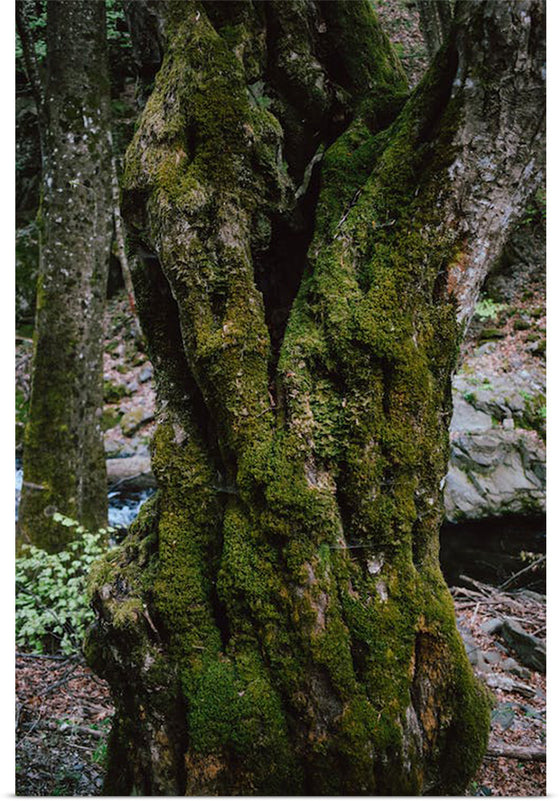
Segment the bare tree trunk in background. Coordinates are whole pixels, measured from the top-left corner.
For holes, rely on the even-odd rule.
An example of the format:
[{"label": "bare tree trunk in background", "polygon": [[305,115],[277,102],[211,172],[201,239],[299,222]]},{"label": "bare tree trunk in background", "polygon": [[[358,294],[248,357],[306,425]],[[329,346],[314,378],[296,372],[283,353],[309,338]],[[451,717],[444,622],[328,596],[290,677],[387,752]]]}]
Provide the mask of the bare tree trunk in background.
[{"label": "bare tree trunk in background", "polygon": [[446,36],[450,31],[455,0],[417,0],[416,4],[419,12],[420,27],[423,35],[430,58],[432,58],[441,46]]},{"label": "bare tree trunk in background", "polygon": [[23,464],[24,477],[18,523],[19,543],[31,542],[51,552],[62,548],[69,530],[52,521],[54,510],[81,521],[88,527],[97,528],[107,522],[106,477],[101,422],[103,400],[102,377],[103,321],[111,231],[111,173],[109,127],[109,87],[106,55],[104,3],[82,0],[68,3],[47,2],[47,78],[43,95],[43,186],[40,213],[40,262],[29,418],[25,433]]},{"label": "bare tree trunk in background", "polygon": [[125,237],[120,208],[120,200],[119,179],[117,169],[116,159],[114,155],[111,156],[111,173],[113,208],[113,220],[115,232],[115,239],[118,257],[120,265],[133,323],[134,335],[137,343],[142,343],[142,333],[138,319],[134,294],[134,290],[128,258],[126,250]]},{"label": "bare tree trunk in background", "polygon": [[456,794],[462,792],[486,750],[489,704],[468,663],[438,560],[441,492],[447,465],[452,373],[462,329],[472,312],[481,283],[540,176],[543,129],[544,7],[539,1],[461,3],[447,43],[410,99],[397,61],[367,2],[160,3],[165,56],[127,156],[123,213],[142,259],[133,274],[138,305],[155,372],[160,404],[152,461],[159,492],[144,508],[119,551],[97,567],[91,586],[99,622],[88,643],[89,660],[111,685],[116,705],[105,791],[114,794]]}]

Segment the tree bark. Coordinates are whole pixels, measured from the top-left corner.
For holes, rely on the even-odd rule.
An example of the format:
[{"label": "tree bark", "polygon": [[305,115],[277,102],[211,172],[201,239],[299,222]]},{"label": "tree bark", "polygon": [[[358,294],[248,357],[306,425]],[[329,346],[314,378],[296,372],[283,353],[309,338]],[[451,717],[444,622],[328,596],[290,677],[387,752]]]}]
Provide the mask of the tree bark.
[{"label": "tree bark", "polygon": [[67,530],[52,519],[55,510],[96,529],[106,522],[107,508],[105,466],[101,428],[103,320],[111,231],[111,170],[109,136],[109,89],[105,42],[105,15],[103,3],[83,1],[66,3],[49,2],[47,8],[47,80],[44,88],[43,183],[40,216],[40,259],[29,419],[25,434],[23,464],[24,475],[18,525],[19,544],[29,542],[52,552],[64,547]]},{"label": "tree bark", "polygon": [[[117,707],[110,745],[106,792],[114,794],[455,794],[461,792],[486,752],[489,704],[468,663],[438,561],[441,490],[447,466],[450,383],[460,332],[473,307],[480,282],[539,175],[537,152],[542,131],[542,6],[534,2],[462,4],[448,43],[406,104],[404,75],[367,2],[167,3],[165,8],[166,55],[127,156],[123,213],[143,261],[134,274],[138,306],[155,370],[160,407],[151,463],[159,486],[118,552],[96,568],[91,587],[99,621],[88,642],[89,660],[111,685]],[[510,105],[510,83],[524,100]]]},{"label": "tree bark", "polygon": [[417,0],[416,4],[419,12],[419,18],[420,26],[430,58],[435,55],[443,43],[450,30],[453,13],[453,0]]}]

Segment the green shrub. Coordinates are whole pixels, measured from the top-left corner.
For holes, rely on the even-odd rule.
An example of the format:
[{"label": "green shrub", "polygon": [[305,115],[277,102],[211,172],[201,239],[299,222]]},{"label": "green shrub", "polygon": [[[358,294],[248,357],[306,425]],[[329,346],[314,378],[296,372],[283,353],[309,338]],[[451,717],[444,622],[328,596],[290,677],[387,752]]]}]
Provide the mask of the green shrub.
[{"label": "green shrub", "polygon": [[77,522],[56,512],[53,517],[62,525],[76,528],[77,539],[68,544],[66,549],[54,555],[34,546],[26,546],[24,554],[16,559],[16,643],[18,648],[39,653],[59,651],[68,654],[80,651],[87,626],[93,619],[93,613],[89,606],[86,591],[87,576],[92,563],[107,551],[106,536],[115,529],[107,528],[94,533],[87,531]]}]

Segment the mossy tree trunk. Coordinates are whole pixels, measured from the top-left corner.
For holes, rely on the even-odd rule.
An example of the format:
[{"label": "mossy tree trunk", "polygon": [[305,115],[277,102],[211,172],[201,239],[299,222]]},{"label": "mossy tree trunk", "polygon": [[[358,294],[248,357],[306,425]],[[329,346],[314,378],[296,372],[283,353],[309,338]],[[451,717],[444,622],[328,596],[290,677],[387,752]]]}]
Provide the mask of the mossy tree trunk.
[{"label": "mossy tree trunk", "polygon": [[106,475],[100,417],[103,403],[102,376],[103,321],[111,232],[111,172],[109,128],[109,86],[106,56],[104,4],[95,0],[63,3],[47,2],[47,78],[42,90],[41,115],[43,160],[42,195],[39,217],[40,239],[40,260],[29,417],[24,440],[23,470],[24,475],[18,525],[19,544],[29,542],[54,552],[65,546],[64,532],[72,532],[53,521],[52,514],[56,510],[95,529],[107,522]]},{"label": "mossy tree trunk", "polygon": [[538,155],[544,97],[542,81],[543,11],[540,4],[524,1],[462,4],[448,43],[410,99],[398,63],[367,2],[164,3],[165,57],[126,159],[124,206],[130,233],[143,259],[134,276],[138,303],[158,382],[159,426],[153,442],[153,467],[159,487],[120,548],[97,567],[91,581],[98,622],[87,644],[90,662],[111,684],[116,704],[105,791],[114,794],[454,794],[463,790],[487,747],[488,701],[472,673],[455,625],[453,606],[437,562],[442,489],[447,463],[450,383],[459,337],[486,272],[539,176]]}]

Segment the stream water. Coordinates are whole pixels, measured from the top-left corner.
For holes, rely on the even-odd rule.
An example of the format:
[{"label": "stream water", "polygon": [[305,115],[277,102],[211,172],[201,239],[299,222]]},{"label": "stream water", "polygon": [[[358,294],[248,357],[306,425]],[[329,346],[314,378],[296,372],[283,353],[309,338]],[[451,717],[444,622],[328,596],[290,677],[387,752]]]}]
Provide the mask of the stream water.
[{"label": "stream water", "polygon": [[[108,513],[108,521],[109,525],[117,529],[124,529],[128,528],[135,518],[144,502],[153,494],[154,490],[131,491],[125,491],[117,489],[113,489],[108,492],[108,500],[109,504]],[[15,485],[16,493],[15,502],[16,520],[17,520],[19,501],[22,483],[23,473],[21,466],[16,463],[16,474]]]},{"label": "stream water", "polygon": [[[462,584],[461,575],[466,575],[479,581],[496,585],[501,584],[511,576],[526,567],[533,558],[532,554],[544,554],[546,546],[545,517],[532,518],[522,517],[498,518],[443,525],[440,536],[440,559],[444,575],[449,586]],[[113,489],[108,492],[109,510],[109,525],[121,531],[132,523],[144,502],[153,494],[154,490],[133,491],[125,489]],[[540,593],[546,593],[545,568],[542,564],[539,570],[524,573],[520,585]],[[22,480],[21,465],[16,465],[16,520]]]}]

